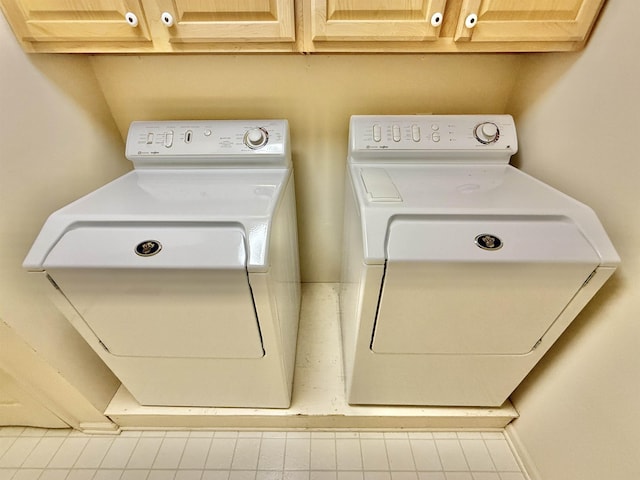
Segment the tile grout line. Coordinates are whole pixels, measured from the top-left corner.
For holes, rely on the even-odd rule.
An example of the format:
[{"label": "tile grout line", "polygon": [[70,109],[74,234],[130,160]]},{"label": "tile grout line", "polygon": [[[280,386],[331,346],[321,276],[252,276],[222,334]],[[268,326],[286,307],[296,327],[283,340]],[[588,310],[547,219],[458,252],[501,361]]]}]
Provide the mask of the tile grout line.
[{"label": "tile grout line", "polygon": [[[363,472],[365,471],[365,467],[364,454],[362,446],[362,438],[360,434],[358,434],[358,441],[360,452],[360,459],[362,467]],[[337,456],[336,458],[336,470],[337,468]],[[386,451],[386,446],[385,448],[385,453]]]},{"label": "tile grout line", "polygon": [[338,455],[338,444],[337,439],[334,434],[333,440],[333,444],[335,463],[335,469],[336,477],[337,477],[339,469],[338,460],[339,462]]},{"label": "tile grout line", "polygon": [[312,447],[312,436],[310,431],[309,434],[309,452],[308,457],[307,470],[309,473],[309,479],[310,477],[311,467]]},{"label": "tile grout line", "polygon": [[418,467],[416,460],[416,457],[413,444],[411,437],[408,438],[409,448],[410,452],[416,474],[419,472]]},{"label": "tile grout line", "polygon": [[260,461],[263,444],[264,432],[260,432],[260,438],[259,442],[257,456],[256,461],[256,465],[255,467],[257,473],[260,465]]},{"label": "tile grout line", "polygon": [[482,438],[482,442],[487,451],[488,454],[492,464],[495,470],[498,474],[499,476],[499,470],[493,457],[486,443],[486,439],[484,438]]},{"label": "tile grout line", "polygon": [[[467,454],[464,449],[460,440],[461,440],[459,436],[456,431],[456,441],[461,451],[467,467],[467,471],[472,472],[472,471]],[[472,439],[475,441],[478,439]],[[484,440],[481,441],[484,443]]]},{"label": "tile grout line", "polygon": [[210,438],[209,439],[209,444],[203,465],[203,473],[206,468],[210,456],[211,450],[213,447],[213,440],[216,432],[212,432],[212,434]]},{"label": "tile grout line", "polygon": [[[5,450],[0,456],[0,463],[6,454],[17,440],[18,438],[19,437],[15,437],[10,443]],[[6,467],[1,467],[4,468]]]},{"label": "tile grout line", "polygon": [[230,461],[228,470],[230,473],[233,469],[233,462],[236,456],[236,451],[238,443],[238,436],[236,436],[235,438],[234,436],[233,443],[234,445],[233,450]]},{"label": "tile grout line", "polygon": [[[209,438],[208,437],[208,442],[207,451],[205,456],[204,461],[202,464],[201,473],[198,480],[202,480],[202,478],[204,475],[204,471],[209,457],[209,453],[212,447],[213,435]],[[200,437],[192,437],[190,431],[189,439],[196,438],[202,438]],[[186,446],[185,448],[185,453],[186,451]],[[184,451],[183,453],[183,458],[184,456]],[[182,457],[181,460],[182,462]]]},{"label": "tile grout line", "polygon": [[[166,440],[166,432],[164,437],[163,435],[163,437],[158,446],[153,459],[150,463],[149,470],[150,473],[153,469],[155,468],[153,468],[157,460],[163,445]],[[127,463],[127,467],[131,459],[132,455],[133,457],[133,451],[132,454]],[[146,478],[148,478],[149,474],[148,474]]]},{"label": "tile grout line", "polygon": [[76,468],[76,466],[82,455],[89,446],[91,442],[91,438],[89,438],[87,442],[81,450],[74,462],[71,468],[72,469]]},{"label": "tile grout line", "polygon": [[[51,456],[47,462],[46,466],[43,468],[41,474],[37,478],[41,478],[49,468],[49,466],[60,450],[63,446],[68,437],[68,435],[63,438],[55,452]],[[32,450],[30,454],[35,450],[45,436],[42,436],[38,443]],[[65,475],[65,479],[70,474]],[[26,457],[28,458],[30,456],[30,455]],[[72,469],[69,469],[69,473],[70,471]],[[74,463],[75,465],[75,460]],[[50,468],[53,469],[55,468]]]},{"label": "tile grout line", "polygon": [[[18,440],[19,436],[16,436],[10,443],[9,445],[4,452],[0,456],[0,462],[3,460],[6,455],[10,450],[16,442]],[[0,467],[3,469],[8,468],[6,469],[10,469],[13,467]]]},{"label": "tile grout line", "polygon": [[417,466],[411,445],[411,441],[407,434],[407,438],[406,440],[408,445],[409,451],[411,458],[413,466],[413,468],[417,475],[418,470]]}]

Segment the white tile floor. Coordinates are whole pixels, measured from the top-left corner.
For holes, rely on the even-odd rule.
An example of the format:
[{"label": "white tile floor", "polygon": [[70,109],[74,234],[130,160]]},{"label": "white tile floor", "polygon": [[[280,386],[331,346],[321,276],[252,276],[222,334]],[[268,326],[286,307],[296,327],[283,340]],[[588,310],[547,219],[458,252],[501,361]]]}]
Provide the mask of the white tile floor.
[{"label": "white tile floor", "polygon": [[527,479],[502,432],[297,432],[173,431],[125,431],[115,436],[91,436],[74,431],[8,427],[0,427],[0,480],[298,480],[523,480]]}]

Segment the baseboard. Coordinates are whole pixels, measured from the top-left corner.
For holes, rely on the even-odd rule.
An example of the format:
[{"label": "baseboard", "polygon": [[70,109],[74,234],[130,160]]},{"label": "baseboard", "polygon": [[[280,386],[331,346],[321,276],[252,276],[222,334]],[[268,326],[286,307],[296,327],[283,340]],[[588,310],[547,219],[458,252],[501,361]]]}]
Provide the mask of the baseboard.
[{"label": "baseboard", "polygon": [[523,473],[528,480],[543,480],[543,479],[533,460],[512,423],[511,423],[504,428],[505,436],[511,447],[516,454],[516,458],[520,464],[520,467]]}]

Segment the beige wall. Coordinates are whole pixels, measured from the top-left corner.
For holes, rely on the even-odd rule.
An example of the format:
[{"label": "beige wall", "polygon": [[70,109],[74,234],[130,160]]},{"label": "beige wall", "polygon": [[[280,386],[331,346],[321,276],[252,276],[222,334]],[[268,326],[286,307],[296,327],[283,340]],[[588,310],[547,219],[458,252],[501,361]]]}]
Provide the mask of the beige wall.
[{"label": "beige wall", "polygon": [[521,59],[518,55],[294,55],[227,55],[145,56],[98,56],[91,58],[94,68],[120,131],[124,136],[132,120],[208,118],[287,118],[290,123],[296,181],[302,280],[308,282],[335,282],[339,280],[341,249],[343,187],[349,116],[353,114],[383,114],[504,112]]},{"label": "beige wall", "polygon": [[[102,409],[116,385],[114,378],[90,348],[44,296],[38,279],[21,269],[22,261],[44,221],[52,211],[125,171],[130,165],[121,157],[122,143],[88,61],[82,57],[60,56],[27,56],[22,51],[0,13],[0,318],[19,335],[70,384],[82,389],[94,405]],[[7,345],[3,345],[0,355],[8,351]]]},{"label": "beige wall", "polygon": [[618,1],[608,3],[587,49],[583,53],[567,55],[534,55],[527,63],[518,82],[512,105],[519,129],[520,151],[518,162],[522,168],[590,205],[600,217],[622,259],[622,266],[512,398],[521,416],[514,424],[513,430],[524,446],[544,480],[628,480],[640,478],[640,298],[638,286],[640,278],[640,163],[638,143],[640,139],[640,33],[634,22],[640,17],[640,2]]}]

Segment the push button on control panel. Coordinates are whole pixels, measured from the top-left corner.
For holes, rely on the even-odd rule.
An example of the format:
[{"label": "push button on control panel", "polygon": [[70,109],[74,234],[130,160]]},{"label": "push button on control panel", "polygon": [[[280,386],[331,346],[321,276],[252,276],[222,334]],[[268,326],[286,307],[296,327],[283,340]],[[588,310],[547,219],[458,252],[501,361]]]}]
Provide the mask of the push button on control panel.
[{"label": "push button on control panel", "polygon": [[381,136],[381,127],[379,124],[375,124],[374,126],[373,124],[373,140],[376,142],[380,142],[382,137]]},{"label": "push button on control panel", "polygon": [[399,142],[401,139],[401,130],[399,125],[393,125],[392,129],[392,133],[394,142]]},{"label": "push button on control panel", "polygon": [[420,126],[414,124],[411,128],[413,142],[419,142],[421,138]]},{"label": "push button on control panel", "polygon": [[170,130],[165,133],[164,145],[167,149],[168,148],[172,147],[173,143],[174,133],[172,130]]}]

